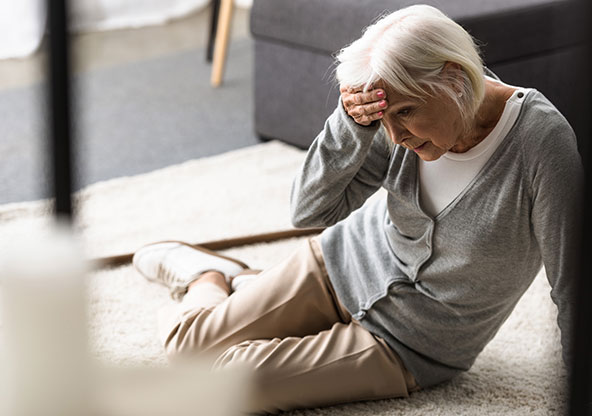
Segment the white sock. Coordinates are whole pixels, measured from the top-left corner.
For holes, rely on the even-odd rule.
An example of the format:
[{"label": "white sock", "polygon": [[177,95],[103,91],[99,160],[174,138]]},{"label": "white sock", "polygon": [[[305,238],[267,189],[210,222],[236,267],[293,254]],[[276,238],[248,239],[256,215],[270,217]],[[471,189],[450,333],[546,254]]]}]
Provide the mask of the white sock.
[{"label": "white sock", "polygon": [[231,290],[234,291],[240,290],[240,289],[245,287],[246,286],[259,276],[257,275],[259,274],[245,274],[234,277],[231,282]]}]

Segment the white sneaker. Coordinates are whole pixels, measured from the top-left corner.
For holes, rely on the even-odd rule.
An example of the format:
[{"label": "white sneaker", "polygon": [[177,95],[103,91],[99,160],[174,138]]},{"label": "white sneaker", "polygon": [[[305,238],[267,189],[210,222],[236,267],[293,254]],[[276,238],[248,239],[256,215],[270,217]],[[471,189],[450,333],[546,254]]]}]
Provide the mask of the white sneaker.
[{"label": "white sneaker", "polygon": [[200,247],[196,247],[180,241],[167,241],[149,244],[136,251],[132,260],[134,267],[147,279],[169,287],[172,298],[176,300],[181,300],[187,290],[189,284],[194,281],[203,273],[209,271],[217,271],[224,275],[226,282],[230,284],[231,278],[249,267],[245,263]]}]

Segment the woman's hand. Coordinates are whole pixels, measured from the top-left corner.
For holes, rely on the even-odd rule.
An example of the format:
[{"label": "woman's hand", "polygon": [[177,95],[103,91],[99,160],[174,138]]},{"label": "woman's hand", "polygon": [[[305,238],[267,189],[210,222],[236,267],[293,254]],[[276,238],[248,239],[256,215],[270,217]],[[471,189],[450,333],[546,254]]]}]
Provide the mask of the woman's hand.
[{"label": "woman's hand", "polygon": [[382,89],[370,89],[365,93],[361,87],[355,89],[345,85],[341,85],[340,90],[342,103],[347,114],[355,120],[359,124],[365,126],[370,125],[373,121],[381,119],[388,104],[385,91]]}]

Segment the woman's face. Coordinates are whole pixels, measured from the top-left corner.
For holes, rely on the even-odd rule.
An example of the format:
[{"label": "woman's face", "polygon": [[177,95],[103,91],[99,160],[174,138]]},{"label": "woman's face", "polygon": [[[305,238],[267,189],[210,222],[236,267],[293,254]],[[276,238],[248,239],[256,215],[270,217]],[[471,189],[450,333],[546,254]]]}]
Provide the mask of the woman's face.
[{"label": "woman's face", "polygon": [[419,157],[426,161],[432,161],[438,159],[446,152],[450,150],[454,151],[462,135],[462,120],[458,109],[448,98],[440,97],[429,97],[424,101],[400,95],[387,87],[385,89],[388,106],[384,111],[382,122],[393,142],[416,152]]}]

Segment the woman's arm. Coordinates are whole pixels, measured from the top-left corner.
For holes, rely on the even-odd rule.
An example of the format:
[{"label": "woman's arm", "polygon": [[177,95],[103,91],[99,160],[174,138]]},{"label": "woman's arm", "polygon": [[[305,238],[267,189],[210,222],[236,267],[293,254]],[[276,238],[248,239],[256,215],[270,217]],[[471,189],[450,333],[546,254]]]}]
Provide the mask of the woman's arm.
[{"label": "woman's arm", "polygon": [[584,214],[582,209],[584,188],[584,180],[583,169],[574,134],[566,123],[562,126],[548,126],[546,138],[541,141],[541,147],[537,150],[536,163],[531,165],[532,185],[531,189],[533,202],[531,216],[533,230],[540,249],[548,280],[552,288],[551,297],[558,309],[557,321],[561,332],[563,359],[567,367],[571,361],[571,342],[574,317],[575,288],[580,264],[582,219]]},{"label": "woman's arm", "polygon": [[297,227],[330,226],[348,216],[350,212],[360,207],[370,195],[379,189],[388,169],[391,145],[378,121],[374,121],[367,126],[359,124],[345,112],[341,100],[333,113],[326,121],[323,129],[312,143],[302,167],[293,182],[291,196],[291,212],[293,224]]}]

